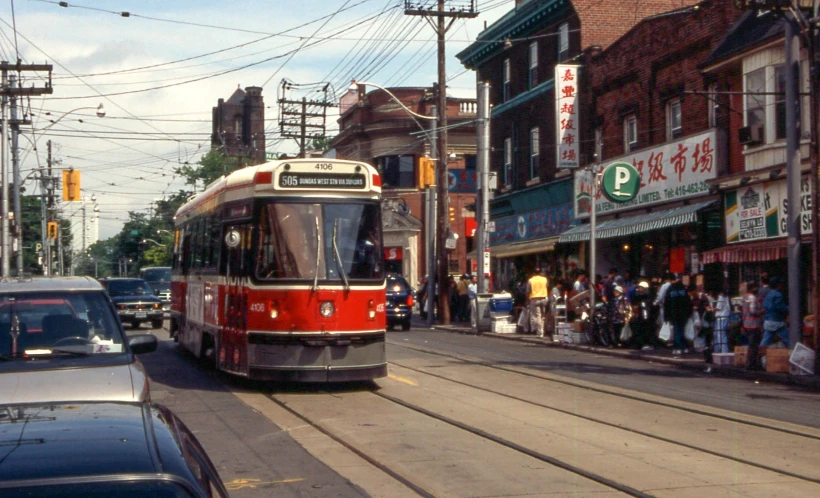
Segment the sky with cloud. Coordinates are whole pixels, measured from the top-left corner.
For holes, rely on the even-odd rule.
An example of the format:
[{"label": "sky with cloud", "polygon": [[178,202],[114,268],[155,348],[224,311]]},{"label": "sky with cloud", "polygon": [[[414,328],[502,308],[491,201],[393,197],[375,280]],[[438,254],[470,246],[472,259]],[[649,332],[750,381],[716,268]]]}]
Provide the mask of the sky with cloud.
[{"label": "sky with cloud", "polygon": [[[211,112],[219,98],[227,99],[237,87],[262,86],[266,105],[267,152],[296,152],[296,142],[278,139],[276,93],[284,77],[295,83],[329,82],[339,98],[353,79],[372,81],[384,86],[429,86],[436,78],[436,50],[434,30],[422,17],[404,15],[404,0],[244,0],[240,2],[209,0],[80,0],[76,3],[45,0],[15,0],[0,4],[0,55],[5,62],[20,59],[24,64],[53,64],[53,94],[27,98],[19,106],[31,122],[20,141],[23,177],[46,163],[46,142],[51,139],[58,168],[81,169],[83,194],[88,199],[94,194],[100,213],[99,235],[102,240],[118,233],[131,211],[149,212],[151,203],[185,187],[183,180],[173,173],[180,164],[197,162],[210,148]],[[449,94],[475,96],[475,72],[465,70],[455,58],[484,28],[515,7],[514,0],[478,0],[479,17],[456,20],[448,32],[447,63]],[[24,73],[24,86],[43,86],[42,74]],[[80,203],[62,203],[65,216],[76,215]],[[103,103],[106,117],[98,118],[94,109]],[[40,193],[32,180],[26,191]],[[468,0],[452,0],[452,4],[469,5]],[[334,118],[328,125],[331,136],[336,126]],[[435,5],[432,0],[415,1]]]}]

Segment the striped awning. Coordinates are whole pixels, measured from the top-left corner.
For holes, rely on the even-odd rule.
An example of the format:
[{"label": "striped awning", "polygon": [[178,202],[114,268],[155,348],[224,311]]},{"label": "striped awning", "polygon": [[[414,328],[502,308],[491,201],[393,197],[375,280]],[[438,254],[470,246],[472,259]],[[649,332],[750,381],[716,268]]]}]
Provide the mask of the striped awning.
[{"label": "striped awning", "polygon": [[[522,241],[504,244],[500,244],[489,248],[490,253],[492,258],[507,258],[524,255],[541,253],[554,250],[556,244],[558,240],[557,236],[548,238],[526,241]],[[467,259],[476,259],[476,251],[474,250],[467,254]]]},{"label": "striped awning", "polygon": [[[698,211],[712,204],[713,200],[699,203],[622,218],[610,219],[599,223],[596,228],[596,239],[615,238],[670,227],[688,224],[697,220]],[[585,241],[590,240],[590,227],[588,223],[570,228],[559,236],[559,243],[565,243]]]},{"label": "striped awning", "polygon": [[700,257],[703,264],[718,263],[742,263],[770,261],[787,258],[787,238],[778,238],[780,239],[732,244],[701,253]]}]

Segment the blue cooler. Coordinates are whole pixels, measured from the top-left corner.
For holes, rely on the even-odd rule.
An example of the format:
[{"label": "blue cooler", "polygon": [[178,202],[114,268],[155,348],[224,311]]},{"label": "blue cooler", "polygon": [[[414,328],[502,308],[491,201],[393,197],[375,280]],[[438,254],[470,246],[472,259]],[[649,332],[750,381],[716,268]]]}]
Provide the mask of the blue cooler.
[{"label": "blue cooler", "polygon": [[496,316],[509,315],[513,309],[513,299],[511,295],[507,294],[495,294],[489,301],[489,310],[492,315]]}]

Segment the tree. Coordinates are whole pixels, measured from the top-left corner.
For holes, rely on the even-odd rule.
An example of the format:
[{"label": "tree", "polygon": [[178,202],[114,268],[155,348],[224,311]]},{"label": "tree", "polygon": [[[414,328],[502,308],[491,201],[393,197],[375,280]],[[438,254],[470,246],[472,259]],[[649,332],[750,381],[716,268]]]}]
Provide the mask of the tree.
[{"label": "tree", "polygon": [[320,151],[325,151],[331,148],[333,137],[329,137],[322,135],[314,135],[310,147],[311,150]]},{"label": "tree", "polygon": [[191,186],[196,190],[198,184],[201,183],[203,188],[220,177],[242,168],[249,164],[250,159],[245,157],[225,156],[220,150],[211,150],[200,159],[196,166],[186,164],[176,169],[176,173],[182,176],[186,179],[186,184]]}]

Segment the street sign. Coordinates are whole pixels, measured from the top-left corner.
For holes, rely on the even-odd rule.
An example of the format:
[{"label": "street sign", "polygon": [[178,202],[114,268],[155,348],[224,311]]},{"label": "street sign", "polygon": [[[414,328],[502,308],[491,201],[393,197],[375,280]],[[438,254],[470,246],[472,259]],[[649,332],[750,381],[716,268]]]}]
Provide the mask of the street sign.
[{"label": "street sign", "polygon": [[496,229],[495,221],[489,221],[487,224],[487,232],[489,233],[493,233],[497,230]]},{"label": "street sign", "polygon": [[640,174],[631,164],[624,162],[615,162],[607,166],[603,171],[601,183],[603,192],[611,201],[620,203],[627,202],[635,198],[640,187],[641,179]]}]

